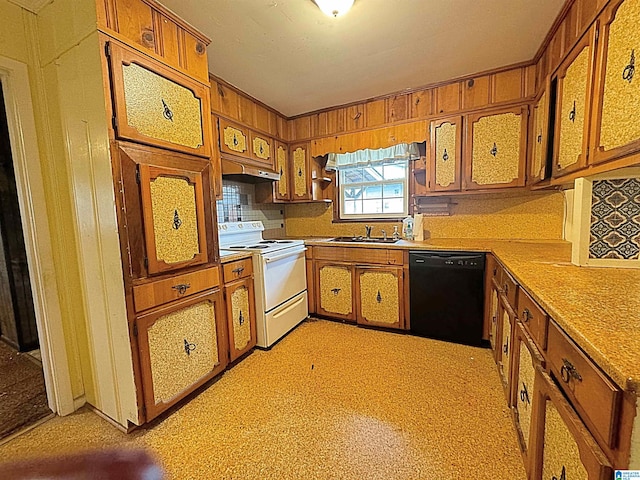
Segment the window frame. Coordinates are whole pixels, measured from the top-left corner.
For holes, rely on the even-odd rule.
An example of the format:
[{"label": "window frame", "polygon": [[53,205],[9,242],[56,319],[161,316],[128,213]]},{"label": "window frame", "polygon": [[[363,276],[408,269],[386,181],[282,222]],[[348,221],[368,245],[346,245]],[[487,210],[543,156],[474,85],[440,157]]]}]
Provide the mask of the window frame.
[{"label": "window frame", "polygon": [[[411,209],[410,202],[411,194],[410,190],[411,186],[410,178],[411,168],[411,160],[398,160],[394,162],[387,162],[388,164],[395,163],[404,163],[405,171],[405,177],[379,181],[366,181],[346,184],[341,181],[344,169],[336,169],[335,174],[336,183],[334,205],[334,222],[362,222],[381,221],[386,222],[395,221],[399,221],[407,217],[410,213]],[[344,190],[347,186],[374,186],[378,185],[382,187],[389,184],[398,184],[403,183],[403,212],[371,214],[348,214],[344,213]],[[362,165],[346,168],[362,168],[367,166]]]}]

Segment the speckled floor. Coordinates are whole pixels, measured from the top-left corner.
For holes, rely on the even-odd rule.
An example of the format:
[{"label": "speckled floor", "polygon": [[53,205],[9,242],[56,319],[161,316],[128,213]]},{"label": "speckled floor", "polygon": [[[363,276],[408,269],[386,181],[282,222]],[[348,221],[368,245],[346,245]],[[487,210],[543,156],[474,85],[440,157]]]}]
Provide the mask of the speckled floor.
[{"label": "speckled floor", "polygon": [[326,321],[305,322],[269,352],[256,351],[204,392],[155,426],[125,435],[86,409],[65,418],[56,418],[0,447],[0,462],[34,456],[68,453],[83,449],[104,447],[147,448],[158,456],[172,479],[438,479],[442,478],[521,479],[526,478],[513,427],[490,351],[404,335],[363,329]]}]

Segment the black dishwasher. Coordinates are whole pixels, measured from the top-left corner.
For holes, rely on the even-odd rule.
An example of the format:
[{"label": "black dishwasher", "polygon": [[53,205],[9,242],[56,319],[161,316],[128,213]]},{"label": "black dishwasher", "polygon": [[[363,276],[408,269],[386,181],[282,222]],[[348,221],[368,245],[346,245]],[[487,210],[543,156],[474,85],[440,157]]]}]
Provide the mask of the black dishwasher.
[{"label": "black dishwasher", "polygon": [[414,251],[409,252],[410,310],[411,332],[416,335],[475,346],[482,346],[484,299],[484,276],[485,254],[475,252]]}]

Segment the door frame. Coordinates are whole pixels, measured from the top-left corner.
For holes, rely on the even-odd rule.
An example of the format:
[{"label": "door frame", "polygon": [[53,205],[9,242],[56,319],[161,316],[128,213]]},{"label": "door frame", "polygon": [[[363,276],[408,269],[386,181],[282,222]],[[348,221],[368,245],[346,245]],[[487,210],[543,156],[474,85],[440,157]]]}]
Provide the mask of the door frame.
[{"label": "door frame", "polygon": [[28,69],[26,64],[0,56],[0,79],[3,89],[12,157],[17,188],[17,193],[30,279],[48,403],[50,409],[61,416],[74,412],[73,396],[56,279],[50,231],[48,221],[44,189]]}]

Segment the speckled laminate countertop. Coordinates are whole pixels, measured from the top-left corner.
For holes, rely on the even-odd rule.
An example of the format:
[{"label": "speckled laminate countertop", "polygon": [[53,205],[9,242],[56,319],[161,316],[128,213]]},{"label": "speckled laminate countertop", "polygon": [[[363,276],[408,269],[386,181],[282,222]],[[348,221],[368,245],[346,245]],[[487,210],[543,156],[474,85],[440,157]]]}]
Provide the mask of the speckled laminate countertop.
[{"label": "speckled laminate countertop", "polygon": [[228,255],[222,256],[220,260],[222,264],[229,263],[234,261],[241,260],[247,258],[249,258],[253,255],[249,252],[245,251],[240,251],[240,252]]},{"label": "speckled laminate countertop", "polygon": [[394,244],[369,244],[342,242],[328,242],[328,238],[305,239],[308,245],[326,245],[377,248],[459,250],[492,252],[513,276],[570,337],[624,390],[640,393],[640,269],[580,267],[571,264],[571,244],[563,241],[510,241],[486,239],[433,239],[422,242],[412,242],[401,240]]}]

